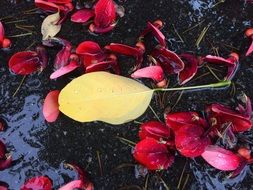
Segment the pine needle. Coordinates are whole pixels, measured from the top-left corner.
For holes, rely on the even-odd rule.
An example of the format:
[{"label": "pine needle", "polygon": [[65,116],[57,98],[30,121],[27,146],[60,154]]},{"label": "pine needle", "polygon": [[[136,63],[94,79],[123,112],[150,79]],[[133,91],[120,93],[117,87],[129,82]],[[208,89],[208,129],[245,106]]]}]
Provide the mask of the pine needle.
[{"label": "pine needle", "polygon": [[202,42],[207,32],[211,25],[212,24],[208,24],[208,26],[204,27],[197,40],[195,44],[198,49],[201,42]]}]

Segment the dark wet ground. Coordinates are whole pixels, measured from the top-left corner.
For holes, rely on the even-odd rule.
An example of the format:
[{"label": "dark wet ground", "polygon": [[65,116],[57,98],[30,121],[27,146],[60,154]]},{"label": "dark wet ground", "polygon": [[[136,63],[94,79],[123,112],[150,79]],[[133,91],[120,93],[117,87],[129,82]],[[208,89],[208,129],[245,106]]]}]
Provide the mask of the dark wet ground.
[{"label": "dark wet ground", "polygon": [[[14,159],[22,158],[11,168],[0,172],[0,181],[5,181],[10,185],[10,189],[18,189],[27,178],[38,175],[47,175],[53,180],[55,189],[74,178],[74,172],[64,169],[62,162],[74,162],[86,169],[95,185],[95,189],[117,189],[137,186],[144,188],[145,178],[136,176],[135,167],[130,165],[135,163],[131,155],[131,148],[114,137],[119,136],[137,142],[138,124],[132,122],[121,126],[112,126],[98,122],[83,124],[73,121],[62,115],[54,124],[49,124],[44,121],[41,110],[43,99],[49,90],[61,88],[63,81],[49,81],[49,76],[52,71],[52,67],[48,67],[43,73],[28,76],[16,96],[11,97],[23,77],[10,74],[7,65],[7,60],[15,52],[23,50],[33,43],[39,44],[41,39],[40,28],[44,14],[33,14],[23,15],[23,11],[34,8],[32,1],[25,2],[21,0],[18,4],[14,4],[7,0],[0,0],[0,18],[10,15],[15,17],[3,20],[6,24],[6,32],[8,36],[19,34],[27,32],[15,28],[15,24],[8,22],[22,19],[26,20],[22,24],[34,25],[37,33],[31,36],[13,38],[13,48],[8,52],[0,51],[0,116],[5,119],[9,127],[4,133],[0,133],[0,137],[8,145],[8,149],[12,152]],[[219,53],[224,56],[228,55],[232,49],[242,54],[240,69],[233,80],[237,91],[233,94],[231,89],[217,91],[185,92],[178,104],[174,105],[180,93],[176,93],[171,99],[166,101],[167,106],[174,107],[173,111],[193,110],[202,111],[205,104],[217,101],[233,105],[237,102],[238,95],[244,92],[253,99],[252,78],[253,71],[252,62],[252,56],[247,58],[243,56],[250,41],[243,36],[244,29],[253,25],[253,5],[245,4],[243,0],[230,0],[213,7],[217,0],[162,0],[158,1],[129,0],[119,3],[126,8],[126,16],[120,19],[118,25],[112,33],[101,36],[96,36],[89,34],[84,26],[73,24],[68,21],[64,24],[60,36],[69,40],[75,45],[85,40],[94,40],[104,45],[110,42],[119,42],[134,45],[136,39],[148,20],[162,19],[166,24],[163,31],[169,41],[169,48],[178,52],[192,51],[201,54],[213,54],[212,45],[219,48]],[[189,179],[184,189],[253,189],[253,180],[252,167],[247,167],[242,174],[233,179],[227,179],[225,174],[209,167],[201,159],[189,160],[177,156],[174,164],[169,170],[162,173],[162,178],[171,189],[176,189],[184,165],[187,161],[186,170],[182,185],[189,174]],[[165,189],[164,185],[155,174],[150,174],[148,182],[148,189]],[[199,49],[195,48],[195,43],[203,28],[210,23],[211,25],[206,36]],[[216,81],[210,74],[187,85],[210,83]],[[152,106],[162,119],[164,109],[156,103],[155,97]],[[138,119],[139,122],[156,118],[150,110],[144,116]],[[125,63],[130,60],[120,59],[126,75],[130,65]],[[202,21],[204,23],[187,33],[182,32]],[[97,155],[98,151],[100,156],[102,165],[102,176],[99,167]],[[185,42],[180,41],[173,28],[173,24]],[[50,49],[51,63],[57,50]],[[253,139],[250,131],[247,137]],[[119,165],[123,168],[115,170]],[[208,71],[204,69],[202,74]]]}]

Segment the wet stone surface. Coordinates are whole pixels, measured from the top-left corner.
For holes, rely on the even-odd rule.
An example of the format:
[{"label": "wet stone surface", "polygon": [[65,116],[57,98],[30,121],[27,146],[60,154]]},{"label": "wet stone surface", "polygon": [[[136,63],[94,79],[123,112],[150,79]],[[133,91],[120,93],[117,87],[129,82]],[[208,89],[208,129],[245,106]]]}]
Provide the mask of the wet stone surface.
[{"label": "wet stone surface", "polygon": [[[4,19],[7,36],[22,34],[27,32],[15,28],[15,23],[7,23],[18,20],[24,20],[22,24],[34,25],[36,34],[12,39],[13,45],[10,51],[0,51],[0,116],[8,123],[8,130],[0,133],[0,137],[6,143],[14,158],[18,162],[12,167],[0,172],[0,180],[8,183],[11,189],[19,189],[26,179],[38,175],[48,175],[53,181],[55,189],[76,177],[74,171],[64,169],[63,162],[73,162],[86,169],[96,189],[129,189],[139,189],[135,186],[144,187],[145,178],[136,176],[135,167],[130,165],[135,163],[131,154],[131,147],[122,143],[115,137],[119,136],[137,142],[138,124],[133,122],[120,126],[113,126],[98,122],[84,124],[73,121],[62,114],[55,123],[49,124],[45,122],[41,111],[43,99],[50,90],[62,88],[69,80],[78,75],[79,71],[65,79],[49,80],[49,76],[53,70],[51,65],[42,72],[27,76],[24,83],[15,97],[12,96],[23,77],[10,73],[7,66],[7,61],[13,53],[24,50],[32,44],[39,45],[41,40],[40,27],[45,14],[39,12],[35,14],[23,14],[24,10],[34,9],[33,1],[26,1],[20,0],[16,3],[8,0],[0,0],[0,19],[11,14],[12,18]],[[231,89],[210,91],[185,92],[176,106],[174,105],[180,93],[176,93],[171,98],[166,100],[167,107],[173,107],[173,111],[184,111],[191,110],[202,111],[207,103],[220,102],[230,105],[236,105],[240,94],[244,92],[252,99],[253,98],[252,79],[253,69],[252,64],[253,58],[244,56],[249,43],[243,34],[246,28],[253,25],[253,6],[245,3],[241,0],[228,0],[224,3],[214,6],[218,2],[214,0],[162,0],[158,1],[126,0],[117,3],[124,6],[126,13],[124,17],[120,19],[116,28],[111,33],[99,36],[91,35],[85,26],[74,24],[67,20],[64,24],[59,36],[71,41],[74,46],[85,40],[94,40],[103,46],[111,42],[116,42],[134,45],[138,36],[145,26],[147,21],[153,21],[159,18],[165,22],[165,26],[162,30],[167,38],[170,49],[177,52],[195,52],[199,54],[213,54],[212,46],[218,47],[220,55],[226,56],[232,51],[236,51],[241,54],[240,67],[233,81],[236,89],[235,93],[231,93]],[[184,165],[187,161],[186,171],[183,180],[183,182],[189,173],[189,179],[184,189],[253,189],[252,167],[248,167],[237,177],[233,179],[226,179],[226,173],[219,172],[205,164],[202,159],[187,160],[178,155],[173,166],[166,171],[162,172],[162,178],[171,189],[176,189]],[[148,189],[166,189],[155,173],[149,173]],[[120,56],[120,62],[124,75],[128,75],[133,61]],[[217,80],[209,74],[186,85],[205,84]],[[195,43],[200,33],[208,24],[212,24],[199,48],[196,48]],[[164,108],[158,104],[155,97],[152,102],[152,106],[162,120]],[[149,109],[142,117],[137,119],[140,122],[156,118]],[[51,64],[58,49],[49,48]],[[102,165],[102,176],[100,170],[97,155],[99,151]],[[189,32],[183,32],[200,22],[204,22]],[[176,34],[173,25],[185,41],[183,43]],[[252,133],[248,131],[247,138],[253,139]],[[209,70],[203,68],[199,76]],[[121,169],[114,170],[121,165]],[[223,73],[217,73],[220,77]]]}]

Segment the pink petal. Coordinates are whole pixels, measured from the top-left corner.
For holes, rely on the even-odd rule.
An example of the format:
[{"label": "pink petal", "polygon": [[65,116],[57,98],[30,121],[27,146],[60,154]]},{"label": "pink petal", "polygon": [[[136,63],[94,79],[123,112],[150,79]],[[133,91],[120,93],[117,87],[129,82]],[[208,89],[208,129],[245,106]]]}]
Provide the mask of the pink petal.
[{"label": "pink petal", "polygon": [[95,16],[95,14],[93,10],[89,9],[82,9],[77,11],[71,16],[71,20],[72,22],[81,23],[85,23],[93,17]]},{"label": "pink petal", "polygon": [[224,171],[232,171],[237,169],[240,163],[240,159],[237,155],[230,151],[217,146],[211,145],[210,145],[206,147],[205,152],[201,155],[203,159],[209,163],[209,164],[217,169]]},{"label": "pink petal", "polygon": [[146,67],[138,70],[134,72],[131,76],[133,78],[150,78],[157,82],[159,82],[163,80],[164,80],[164,76],[163,69],[159,66],[148,66],[150,67]]},{"label": "pink petal", "polygon": [[8,189],[9,185],[7,183],[0,181],[0,190],[8,190],[9,188]]},{"label": "pink petal", "polygon": [[114,0],[100,0],[96,3],[95,8],[95,15],[94,24],[99,28],[106,28],[115,22],[116,18],[116,14],[115,5],[113,1]]},{"label": "pink petal", "polygon": [[148,21],[148,26],[151,30],[153,34],[160,44],[160,45],[165,47],[166,45],[166,41],[165,37],[159,29],[149,22]]},{"label": "pink petal", "polygon": [[79,189],[83,189],[84,185],[83,187],[83,183],[82,180],[76,180],[72,181],[68,183],[57,190],[70,190]]},{"label": "pink petal", "polygon": [[139,135],[140,139],[144,139],[150,137],[148,138],[153,138],[157,140],[165,139],[164,140],[171,138],[170,130],[164,123],[156,121],[149,121],[144,123],[143,123],[140,127]]},{"label": "pink petal", "polygon": [[164,69],[168,74],[176,74],[183,70],[184,68],[184,63],[179,56],[175,53],[163,47],[157,46],[155,50],[152,52],[152,56],[156,59],[158,60],[158,61]]},{"label": "pink petal", "polygon": [[13,73],[14,72],[16,74],[23,75],[27,75],[39,70],[41,67],[40,59],[39,58],[37,53],[33,51],[25,51],[23,52],[19,52],[15,54],[10,58],[9,63],[9,67]]},{"label": "pink petal", "polygon": [[62,67],[54,72],[50,75],[50,79],[55,79],[60,77],[71,72],[80,66],[75,62],[77,61],[71,61],[69,64],[63,67]]},{"label": "pink petal", "polygon": [[2,43],[5,37],[5,31],[2,23],[0,20],[0,48],[2,45]]},{"label": "pink petal", "polygon": [[133,155],[135,159],[150,170],[156,170],[167,169],[171,166],[174,161],[174,156],[173,154],[169,152],[166,145],[162,144],[161,144],[156,140],[151,138],[147,138],[140,141],[140,142],[136,144]]},{"label": "pink petal", "polygon": [[89,31],[93,33],[101,34],[110,32],[111,31],[115,28],[116,24],[117,23],[114,23],[110,25],[109,26],[104,28],[100,27],[95,26],[97,25],[91,24],[89,27]]},{"label": "pink petal", "polygon": [[87,73],[99,71],[105,71],[110,69],[111,67],[116,74],[120,74],[120,69],[118,63],[114,61],[103,61],[101,62],[97,62],[99,63],[92,64],[87,67],[86,68],[85,74],[86,73]]},{"label": "pink petal", "polygon": [[20,190],[52,190],[53,188],[52,182],[51,181],[48,177],[44,176],[37,176],[39,177],[34,177],[25,182],[21,187]]},{"label": "pink petal", "polygon": [[139,55],[142,54],[142,53],[139,48],[135,47],[133,47],[123,44],[116,43],[112,43],[109,45],[105,46],[105,50],[106,49],[114,53],[116,53],[128,56],[134,56],[134,57]]},{"label": "pink petal", "polygon": [[49,92],[46,97],[44,102],[43,109],[43,114],[47,122],[53,122],[57,119],[60,112],[59,113],[59,108],[58,97],[60,92],[59,90],[55,90],[50,92]]},{"label": "pink petal", "polygon": [[58,6],[52,2],[48,2],[43,0],[35,0],[35,3],[36,7],[37,7],[45,11],[53,12],[57,12],[59,8],[59,6]]},{"label": "pink petal", "polygon": [[56,69],[60,69],[62,67],[66,66],[69,62],[69,58],[71,53],[72,47],[72,45],[66,40],[61,39],[61,40],[63,44],[63,48],[57,53],[54,63],[54,68]]},{"label": "pink petal", "polygon": [[195,157],[199,156],[204,152],[206,147],[211,144],[209,137],[205,136],[203,136],[204,132],[204,128],[198,125],[192,125],[188,124],[188,125],[181,126],[176,132],[175,135],[175,142],[177,150],[184,156],[187,157]]},{"label": "pink petal", "polygon": [[253,39],[251,43],[251,44],[247,51],[246,56],[249,56],[253,51]]},{"label": "pink petal", "polygon": [[179,84],[182,85],[183,85],[189,81],[196,75],[198,67],[198,60],[196,56],[189,54],[181,54],[180,56],[184,61],[185,65],[183,70],[179,72],[178,79],[179,77]]}]

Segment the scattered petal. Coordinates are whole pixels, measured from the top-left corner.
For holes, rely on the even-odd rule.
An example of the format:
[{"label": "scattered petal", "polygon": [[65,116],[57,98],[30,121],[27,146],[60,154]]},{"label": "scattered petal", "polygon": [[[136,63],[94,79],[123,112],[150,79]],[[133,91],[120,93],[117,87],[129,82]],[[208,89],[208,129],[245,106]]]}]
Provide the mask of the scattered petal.
[{"label": "scattered petal", "polygon": [[20,190],[51,190],[53,189],[52,185],[53,186],[51,181],[48,177],[44,176],[37,176],[39,177],[35,177],[31,178],[27,181],[21,186]]},{"label": "scattered petal", "polygon": [[67,65],[62,67],[54,72],[50,75],[50,79],[56,79],[75,70],[75,69],[79,67],[78,63],[76,61],[72,61]]},{"label": "scattered petal", "polygon": [[165,37],[159,29],[151,23],[149,22],[148,21],[148,26],[151,30],[152,33],[158,41],[161,46],[165,47],[166,45],[166,41]]},{"label": "scattered petal", "polygon": [[217,146],[211,145],[210,145],[206,147],[205,152],[201,155],[203,159],[209,163],[209,164],[217,169],[224,171],[231,171],[235,170],[239,167],[240,163],[240,159],[237,155],[230,151]]},{"label": "scattered petal", "polygon": [[91,18],[95,16],[95,15],[94,11],[90,9],[84,9],[86,8],[79,10],[74,13],[71,17],[71,21],[73,22],[80,23],[85,23],[91,19]]},{"label": "scattered petal", "polygon": [[253,28],[248,28],[250,29],[247,29],[245,33],[247,37],[249,37],[251,40],[251,44],[247,51],[246,56],[249,56],[253,51]]},{"label": "scattered petal", "polygon": [[60,112],[59,113],[59,108],[58,97],[60,92],[59,90],[56,90],[49,92],[45,99],[43,107],[43,114],[47,122],[53,122],[57,119]]},{"label": "scattered petal", "polygon": [[152,79],[157,82],[160,82],[164,80],[164,76],[163,69],[159,66],[148,66],[150,67],[146,67],[135,71],[131,76],[133,78],[148,78]]}]

